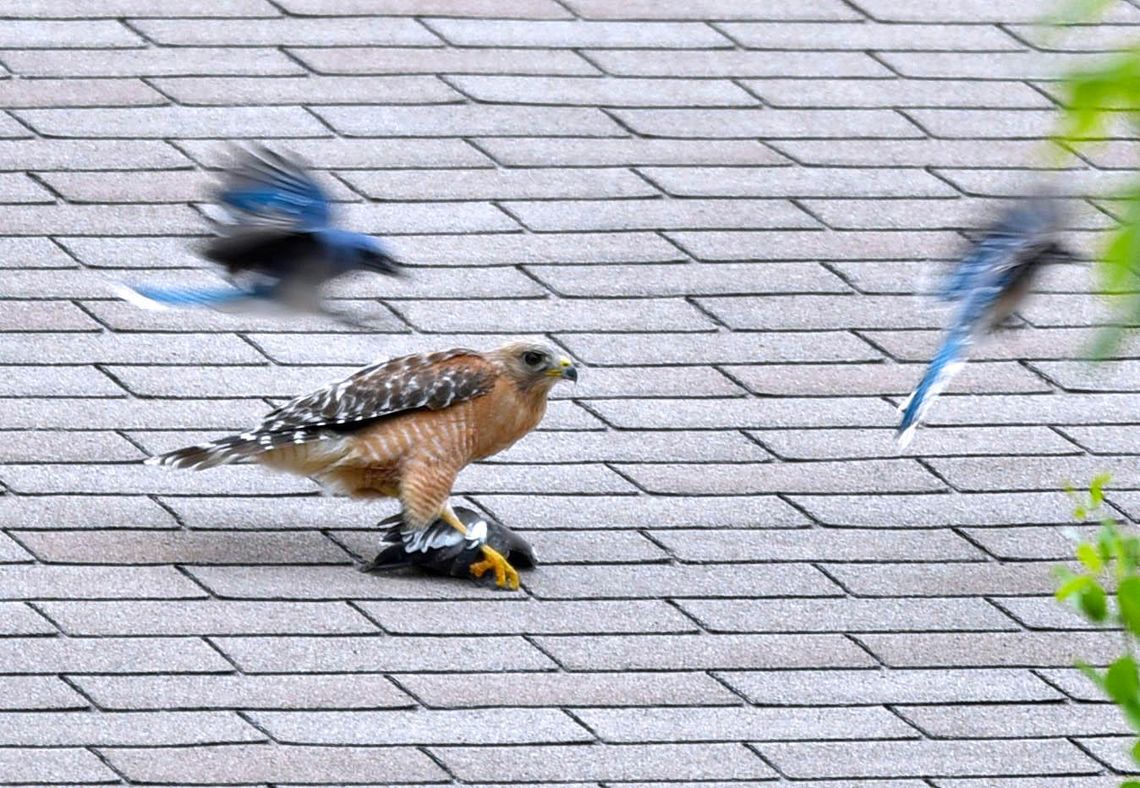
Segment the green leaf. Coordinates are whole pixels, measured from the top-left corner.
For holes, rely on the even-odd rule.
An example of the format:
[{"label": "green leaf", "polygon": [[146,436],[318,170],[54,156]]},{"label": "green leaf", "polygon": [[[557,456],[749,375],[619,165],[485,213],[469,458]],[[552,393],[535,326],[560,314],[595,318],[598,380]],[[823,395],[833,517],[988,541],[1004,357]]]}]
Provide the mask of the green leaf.
[{"label": "green leaf", "polygon": [[1104,690],[1109,696],[1121,709],[1132,728],[1140,731],[1140,685],[1137,678],[1137,667],[1131,657],[1125,656],[1120,658],[1111,665],[1106,674]]},{"label": "green leaf", "polygon": [[1125,655],[1111,663],[1105,674],[1105,689],[1111,699],[1121,704],[1129,703],[1134,704],[1140,699],[1140,675],[1138,675],[1137,664],[1131,656]]},{"label": "green leaf", "polygon": [[1114,353],[1125,333],[1125,327],[1136,323],[1136,319],[1140,314],[1140,186],[1135,186],[1123,195],[1125,209],[1119,226],[1111,235],[1108,243],[1097,260],[1097,270],[1100,292],[1105,295],[1118,294],[1112,300],[1111,306],[1114,314],[1113,324],[1098,332],[1090,351],[1094,359],[1101,360],[1110,357]]},{"label": "green leaf", "polygon": [[1135,291],[1137,272],[1136,263],[1140,255],[1140,228],[1136,225],[1140,217],[1140,210],[1137,205],[1140,195],[1133,193],[1127,196],[1126,210],[1122,219],[1122,223],[1110,239],[1101,256],[1098,266],[1099,285],[1101,292],[1108,294],[1127,294]]},{"label": "green leaf", "polygon": [[1123,534],[1118,530],[1114,521],[1108,520],[1101,528],[1111,534],[1111,545],[1115,562],[1115,573],[1118,578],[1123,578],[1132,574],[1136,571],[1140,554],[1140,543],[1135,537]]},{"label": "green leaf", "polygon": [[1097,623],[1103,623],[1107,617],[1107,595],[1101,586],[1094,581],[1079,593],[1077,600],[1080,611],[1090,620]]},{"label": "green leaf", "polygon": [[1091,573],[1098,574],[1103,570],[1104,565],[1097,550],[1090,543],[1080,543],[1076,550],[1076,557]]},{"label": "green leaf", "polygon": [[1140,788],[1140,781],[1130,780],[1121,783],[1120,788]]},{"label": "green leaf", "polygon": [[1052,567],[1051,572],[1056,579],[1062,583],[1065,583],[1075,576],[1075,573],[1066,566],[1062,565],[1056,565]]},{"label": "green leaf", "polygon": [[1116,556],[1119,549],[1119,540],[1116,535],[1113,525],[1107,525],[1102,521],[1101,527],[1098,531],[1096,539],[1096,546],[1098,554],[1104,564],[1107,564]]},{"label": "green leaf", "polygon": [[1091,481],[1089,489],[1090,497],[1094,508],[1098,508],[1104,503],[1104,489],[1112,478],[1111,474],[1107,472],[1103,472],[1095,475]]},{"label": "green leaf", "polygon": [[1117,597],[1121,621],[1127,630],[1134,635],[1140,635],[1140,577],[1134,576],[1129,576],[1120,583],[1117,589]]},{"label": "green leaf", "polygon": [[1133,745],[1131,752],[1134,762],[1140,764],[1140,742]]},{"label": "green leaf", "polygon": [[1071,575],[1055,592],[1055,598],[1060,601],[1064,601],[1069,597],[1082,592],[1085,588],[1093,582],[1092,578],[1084,575]]},{"label": "green leaf", "polygon": [[1070,575],[1055,592],[1055,597],[1060,601],[1064,601],[1072,597],[1078,611],[1091,621],[1098,623],[1104,622],[1108,614],[1106,593],[1100,584],[1092,577],[1085,575]]},{"label": "green leaf", "polygon": [[1093,361],[1102,361],[1111,358],[1123,340],[1125,332],[1122,326],[1116,325],[1104,326],[1097,332],[1089,355]]},{"label": "green leaf", "polygon": [[1087,663],[1080,661],[1076,661],[1076,667],[1088,678],[1107,696],[1108,692],[1106,686],[1106,677],[1099,671]]}]

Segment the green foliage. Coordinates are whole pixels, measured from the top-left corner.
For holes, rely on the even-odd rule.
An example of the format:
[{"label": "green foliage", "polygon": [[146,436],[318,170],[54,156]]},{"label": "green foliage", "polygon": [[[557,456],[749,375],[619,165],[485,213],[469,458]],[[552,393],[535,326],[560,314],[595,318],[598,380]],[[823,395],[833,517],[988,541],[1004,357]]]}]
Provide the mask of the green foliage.
[{"label": "green foliage", "polygon": [[[1123,52],[1107,56],[1103,63],[1091,68],[1071,73],[1064,80],[1063,108],[1058,140],[1076,152],[1093,140],[1107,138],[1112,126],[1126,123],[1135,131],[1140,129],[1140,45]],[[1112,297],[1112,306],[1116,316],[1114,325],[1099,334],[1093,349],[1095,358],[1106,358],[1120,345],[1127,327],[1136,325],[1140,319],[1140,182],[1119,195],[1125,206],[1120,226],[1112,233],[1098,260],[1101,293]],[[1064,23],[1096,21],[1116,0],[1071,0],[1054,18],[1054,33],[1062,34]]]},{"label": "green foliage", "polygon": [[1067,0],[1054,13],[1048,21],[1050,25],[1061,26],[1078,22],[1089,23],[1094,22],[1100,19],[1108,8],[1116,0]]},{"label": "green foliage", "polygon": [[1106,63],[1098,67],[1069,74],[1064,82],[1065,120],[1063,139],[1076,145],[1090,139],[1103,139],[1111,122],[1123,118],[1133,122],[1135,118],[1123,113],[1134,113],[1140,106],[1140,49],[1134,49],[1112,56]]},{"label": "green foliage", "polygon": [[[1100,522],[1100,528],[1094,540],[1079,543],[1075,550],[1077,571],[1067,567],[1056,567],[1055,574],[1059,583],[1054,595],[1058,600],[1072,606],[1088,620],[1099,625],[1111,625],[1121,630],[1125,652],[1102,670],[1080,662],[1077,666],[1101,691],[1119,707],[1132,728],[1140,734],[1140,667],[1133,655],[1135,639],[1140,638],[1140,536],[1125,532],[1107,512],[1105,504],[1105,489],[1110,480],[1109,474],[1100,474],[1093,478],[1087,490],[1079,492],[1067,484],[1066,491],[1074,502],[1074,516],[1081,522]],[[1140,740],[1132,748],[1132,759],[1140,765]],[[1122,783],[1121,788],[1140,788],[1140,781],[1131,780]]]}]

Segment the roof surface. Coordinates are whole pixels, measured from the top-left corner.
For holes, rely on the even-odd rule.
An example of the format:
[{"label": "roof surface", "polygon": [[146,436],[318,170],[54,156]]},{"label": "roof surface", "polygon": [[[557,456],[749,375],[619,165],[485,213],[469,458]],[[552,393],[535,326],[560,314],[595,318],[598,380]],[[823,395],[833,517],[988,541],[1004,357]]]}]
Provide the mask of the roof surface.
[{"label": "roof surface", "polygon": [[[1140,359],[1091,370],[1078,360],[1104,316],[1084,265],[1050,269],[1015,326],[981,348],[903,457],[891,441],[897,403],[919,378],[945,316],[914,295],[939,260],[951,260],[997,198],[1019,193],[1045,158],[1060,73],[1140,34],[1140,8],[1119,2],[1104,24],[1049,40],[1031,25],[1043,4],[1021,0],[0,0],[0,196],[0,427],[0,781],[7,783],[347,784],[802,785],[824,788],[1101,788],[1128,766],[1126,724],[1071,667],[1076,656],[1102,661],[1120,646],[1051,602],[1049,566],[1071,553],[1064,483],[1112,470],[1116,514],[1140,519]],[[544,335],[583,363],[581,383],[560,388],[541,429],[501,456],[462,474],[456,492],[531,537],[542,563],[515,595],[456,581],[357,574],[350,560],[375,553],[375,523],[394,507],[318,497],[314,484],[247,466],[179,474],[137,464],[143,456],[248,426],[276,403],[380,356],[466,344],[485,348],[513,335]],[[141,311],[113,296],[115,280],[168,284],[213,281],[190,250],[207,226],[198,208],[228,140],[247,138],[300,154],[321,170],[350,227],[386,236],[415,270],[405,282],[362,277],[336,291],[381,324],[372,335],[325,321]],[[1086,199],[1071,238],[1089,251],[1116,206],[1103,198],[1134,175],[1135,140],[1097,146],[1058,183]]]}]

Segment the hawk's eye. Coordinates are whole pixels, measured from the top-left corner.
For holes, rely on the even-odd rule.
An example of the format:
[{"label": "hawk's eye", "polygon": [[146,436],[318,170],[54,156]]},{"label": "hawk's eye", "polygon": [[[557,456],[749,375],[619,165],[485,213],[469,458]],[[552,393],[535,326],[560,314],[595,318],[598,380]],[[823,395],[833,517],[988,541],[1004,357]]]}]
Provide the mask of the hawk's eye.
[{"label": "hawk's eye", "polygon": [[544,360],[543,354],[535,351],[527,351],[522,357],[525,364],[531,367],[537,367],[541,366]]}]

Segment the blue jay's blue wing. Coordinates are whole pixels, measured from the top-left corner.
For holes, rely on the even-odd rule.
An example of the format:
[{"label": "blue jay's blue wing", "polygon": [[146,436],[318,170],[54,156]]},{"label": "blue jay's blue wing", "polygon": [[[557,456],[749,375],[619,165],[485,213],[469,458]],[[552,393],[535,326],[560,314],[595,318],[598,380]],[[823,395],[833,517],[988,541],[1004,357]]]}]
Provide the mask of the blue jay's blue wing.
[{"label": "blue jay's blue wing", "polygon": [[990,234],[976,243],[969,253],[964,257],[936,293],[939,299],[945,301],[957,301],[963,298],[987,272],[1016,258],[1026,245],[1026,240],[1022,237]]},{"label": "blue jay's blue wing", "polygon": [[249,224],[283,225],[298,230],[312,231],[327,226],[332,218],[328,197],[308,172],[299,164],[263,147],[253,150],[241,150],[236,166],[227,172],[216,196],[223,208],[240,213],[239,222]]},{"label": "blue jay's blue wing", "polygon": [[351,270],[366,270],[393,275],[399,273],[397,261],[375,238],[331,225],[330,201],[312,178],[299,164],[260,146],[256,151],[241,151],[237,164],[228,173],[217,198],[221,207],[229,212],[232,222],[218,224],[219,235],[204,248],[205,257],[225,266],[230,273],[253,271],[284,280],[298,280],[314,287]]}]

